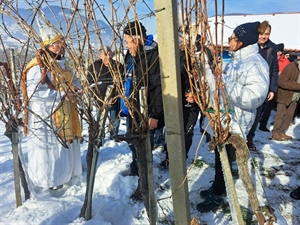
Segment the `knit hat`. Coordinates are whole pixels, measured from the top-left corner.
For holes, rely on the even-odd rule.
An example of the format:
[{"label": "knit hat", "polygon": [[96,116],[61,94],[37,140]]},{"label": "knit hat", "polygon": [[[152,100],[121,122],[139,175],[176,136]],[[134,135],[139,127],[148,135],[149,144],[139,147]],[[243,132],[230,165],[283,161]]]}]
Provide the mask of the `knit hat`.
[{"label": "knit hat", "polygon": [[251,22],[253,23],[248,23],[242,24],[236,27],[233,32],[234,32],[235,36],[243,43],[244,47],[251,45],[257,42],[259,33],[257,29],[260,24],[260,22]]},{"label": "knit hat", "polygon": [[37,23],[40,33],[41,37],[43,41],[43,45],[46,46],[51,44],[59,40],[65,39],[64,38],[64,37],[58,30],[54,28],[48,19],[47,19],[42,11],[39,11],[37,14],[36,19]]},{"label": "knit hat", "polygon": [[124,34],[132,36],[143,36],[143,38],[146,38],[146,33],[147,31],[143,25],[143,24],[138,21],[132,21],[134,22],[130,22],[125,26],[124,30]]},{"label": "knit hat", "polygon": [[277,51],[281,51],[282,53],[284,50],[284,45],[285,44],[281,43],[276,45]]}]

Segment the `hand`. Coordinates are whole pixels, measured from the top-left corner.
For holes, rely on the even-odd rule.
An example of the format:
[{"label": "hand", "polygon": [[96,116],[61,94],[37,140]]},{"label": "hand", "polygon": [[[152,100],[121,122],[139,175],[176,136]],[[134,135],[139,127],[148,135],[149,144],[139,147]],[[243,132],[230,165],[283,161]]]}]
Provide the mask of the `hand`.
[{"label": "hand", "polygon": [[274,98],[275,94],[273,92],[269,92],[267,98],[268,101],[270,101]]},{"label": "hand", "polygon": [[158,120],[153,118],[149,118],[148,122],[149,128],[149,130],[155,130],[153,129],[157,128],[158,122]]},{"label": "hand", "polygon": [[219,68],[216,68],[213,72],[214,76],[218,77],[219,76],[223,73],[222,72]]}]

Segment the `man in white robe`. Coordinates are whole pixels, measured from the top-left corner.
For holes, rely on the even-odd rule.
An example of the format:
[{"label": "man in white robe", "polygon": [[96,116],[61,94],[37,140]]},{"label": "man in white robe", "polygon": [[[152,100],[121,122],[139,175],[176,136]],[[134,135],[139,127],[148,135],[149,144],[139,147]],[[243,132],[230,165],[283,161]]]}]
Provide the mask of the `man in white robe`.
[{"label": "man in white robe", "polygon": [[39,52],[36,57],[28,64],[22,75],[22,88],[24,99],[25,111],[24,124],[25,122],[24,132],[28,137],[27,148],[28,146],[28,176],[35,186],[53,189],[60,188],[72,178],[80,176],[82,172],[82,168],[80,146],[81,128],[78,114],[76,108],[76,92],[80,88],[80,84],[68,66],[63,55],[65,42],[62,35],[55,33],[44,35],[41,31],[43,37],[44,45],[44,50]]}]

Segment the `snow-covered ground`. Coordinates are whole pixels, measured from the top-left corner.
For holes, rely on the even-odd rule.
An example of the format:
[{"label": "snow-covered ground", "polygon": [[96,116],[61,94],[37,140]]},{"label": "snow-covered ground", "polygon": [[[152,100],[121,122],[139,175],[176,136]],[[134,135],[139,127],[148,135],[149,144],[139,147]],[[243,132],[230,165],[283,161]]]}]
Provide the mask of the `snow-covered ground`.
[{"label": "snow-covered ground", "polygon": [[[15,198],[13,165],[10,140],[3,134],[5,129],[4,124],[0,122],[0,210],[1,214],[0,225],[35,225],[39,224],[48,225],[80,224],[89,225],[145,225],[149,224],[143,203],[134,203],[128,198],[136,188],[138,177],[128,176],[123,176],[128,169],[131,161],[131,152],[126,142],[117,142],[107,139],[100,151],[94,190],[92,220],[84,221],[79,215],[84,199],[86,184],[85,180],[86,172],[86,163],[85,158],[88,143],[84,142],[81,147],[82,151],[83,177],[77,181],[64,185],[64,189],[53,191],[38,189],[35,197],[25,202],[23,197],[23,206],[16,208]],[[265,133],[257,130],[255,140],[258,152],[250,152],[251,157],[255,162],[253,167],[249,162],[250,172],[257,190],[257,195],[261,205],[269,205],[274,209],[277,220],[276,225],[295,225],[300,224],[300,202],[290,198],[289,193],[300,185],[300,118],[298,117],[295,124],[289,127],[287,134],[293,136],[293,141],[281,142],[270,140],[271,133]],[[203,214],[196,210],[196,205],[204,200],[199,196],[199,191],[210,187],[214,174],[214,153],[208,151],[208,144],[204,142],[200,144],[197,161],[199,166],[194,166],[188,174],[188,181],[190,204],[191,218],[195,217],[202,225],[223,225],[232,224],[228,210],[220,210],[215,213],[211,212]],[[159,201],[158,212],[158,224],[169,224],[168,221],[174,221],[173,208],[171,194],[169,171],[159,167],[160,162],[165,158],[164,153],[159,149],[155,149],[153,153],[155,186],[156,197]],[[233,173],[240,204],[244,207],[251,208],[247,195],[237,171],[237,167],[235,163]],[[196,124],[194,140],[187,162],[187,168],[191,166],[201,135],[198,124]],[[22,150],[26,162],[27,154],[26,138],[22,138]],[[273,121],[275,111],[269,120]]]}]

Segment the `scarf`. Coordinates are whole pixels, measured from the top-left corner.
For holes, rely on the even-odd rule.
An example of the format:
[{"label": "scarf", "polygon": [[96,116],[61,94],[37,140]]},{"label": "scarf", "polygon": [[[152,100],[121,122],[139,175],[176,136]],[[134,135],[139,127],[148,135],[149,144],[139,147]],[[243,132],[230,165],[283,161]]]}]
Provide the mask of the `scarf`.
[{"label": "scarf", "polygon": [[[63,140],[68,141],[81,137],[81,127],[78,113],[76,107],[76,102],[67,101],[63,99],[58,106],[54,111],[52,115],[54,123],[59,135]],[[45,64],[47,68],[51,73],[53,77],[53,81],[55,88],[55,90],[63,92],[74,91],[73,80],[74,78],[70,69],[66,65],[66,69],[62,69],[59,64],[55,60],[50,64],[46,62]],[[28,134],[28,127],[27,129],[28,121],[28,112],[27,107],[30,100],[27,93],[27,72],[34,66],[38,65],[37,59],[35,58],[31,60],[22,73],[21,86],[22,84],[22,91],[24,99],[24,107],[25,105],[24,114],[24,135],[27,136]]]}]

